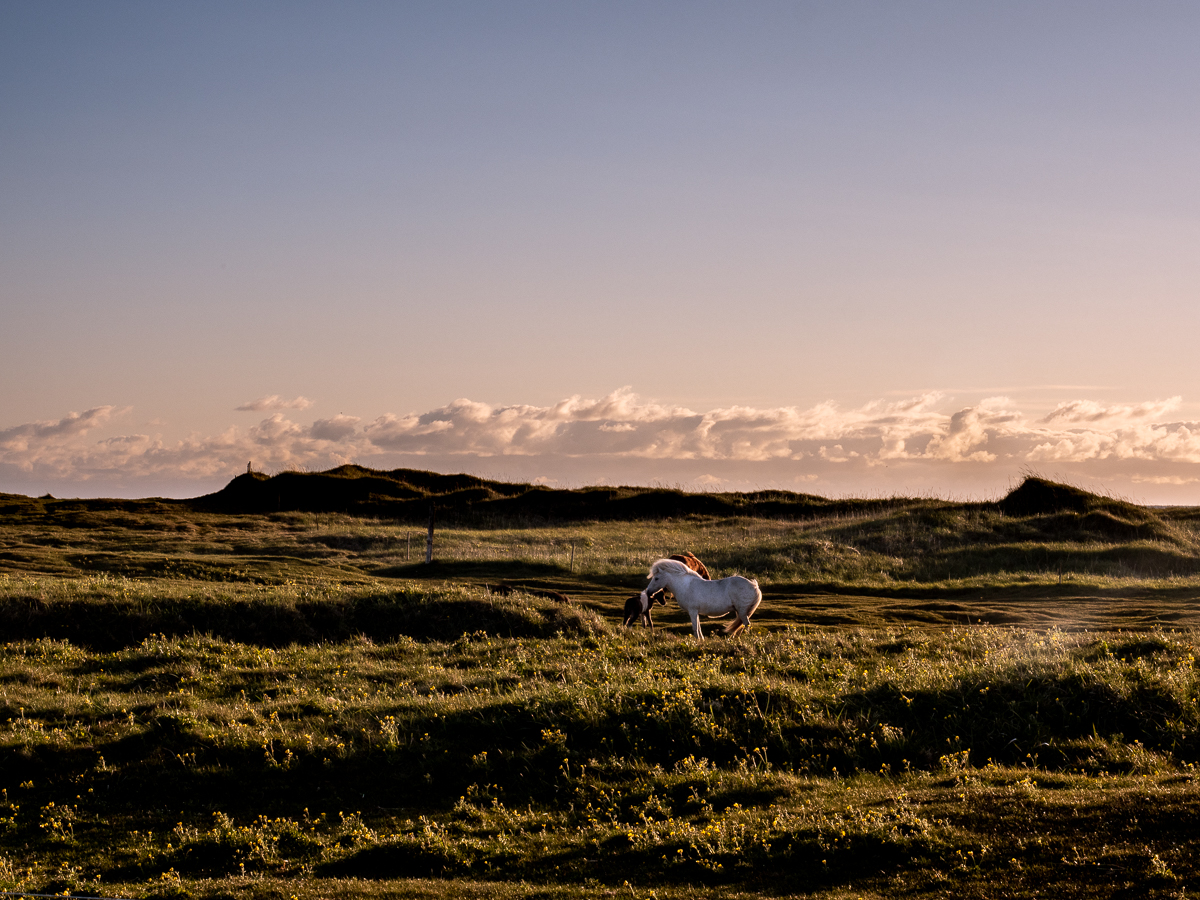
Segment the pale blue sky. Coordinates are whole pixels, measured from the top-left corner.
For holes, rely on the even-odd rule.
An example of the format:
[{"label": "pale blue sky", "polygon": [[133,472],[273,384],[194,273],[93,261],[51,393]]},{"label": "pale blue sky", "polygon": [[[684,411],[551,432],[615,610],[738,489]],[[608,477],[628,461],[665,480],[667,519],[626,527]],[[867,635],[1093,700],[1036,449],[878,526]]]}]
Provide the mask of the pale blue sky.
[{"label": "pale blue sky", "polygon": [[[234,407],[270,395],[314,401],[288,414],[299,428],[343,413],[363,421],[437,410],[459,397],[490,405],[548,407],[572,395],[598,399],[628,384],[642,399],[703,412],[734,407],[811,409],[829,400],[844,410],[940,391],[944,416],[1002,394],[1032,422],[1073,400],[1120,407],[1181,397],[1161,424],[1200,420],[1200,375],[1194,362],[1200,277],[1200,8],[1193,4],[963,3],[65,3],[0,1],[0,427],[11,446],[0,459],[0,491],[104,483],[137,493],[138,462],[97,460],[97,440],[141,434],[168,447],[260,421]],[[47,462],[19,429],[106,405],[127,410],[86,434],[90,462]],[[917,486],[1003,484],[1010,467],[922,468]],[[153,480],[156,489],[186,494],[226,479],[220,466]],[[607,458],[573,479],[672,478],[667,460],[649,475]],[[1145,477],[1173,478],[1182,498],[1199,463],[1182,451]],[[725,461],[745,484],[790,478]],[[506,473],[462,446],[462,467]],[[547,450],[543,474],[568,477],[568,467]],[[530,477],[538,466],[526,458],[513,472]]]}]

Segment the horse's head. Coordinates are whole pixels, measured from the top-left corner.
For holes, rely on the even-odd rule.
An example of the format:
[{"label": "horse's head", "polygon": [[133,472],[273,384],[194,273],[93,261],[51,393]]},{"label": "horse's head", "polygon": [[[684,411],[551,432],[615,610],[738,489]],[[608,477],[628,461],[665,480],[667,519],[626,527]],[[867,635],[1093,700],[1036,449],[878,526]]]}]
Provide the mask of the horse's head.
[{"label": "horse's head", "polygon": [[666,559],[658,559],[651,567],[648,584],[644,591],[648,596],[652,596],[662,590],[670,587],[672,579],[696,575],[686,565],[676,560]]},{"label": "horse's head", "polygon": [[646,596],[651,597],[662,592],[665,588],[667,584],[666,578],[663,572],[656,568],[651,571],[648,584],[642,593]]},{"label": "horse's head", "polygon": [[647,609],[654,601],[666,607],[665,590],[661,589],[651,595],[647,593],[647,604],[646,602]]}]

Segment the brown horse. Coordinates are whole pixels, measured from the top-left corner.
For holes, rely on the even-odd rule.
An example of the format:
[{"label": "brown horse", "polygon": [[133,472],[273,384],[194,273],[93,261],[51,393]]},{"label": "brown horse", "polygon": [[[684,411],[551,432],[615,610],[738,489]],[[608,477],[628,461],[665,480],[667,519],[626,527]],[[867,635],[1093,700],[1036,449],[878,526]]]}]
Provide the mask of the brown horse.
[{"label": "brown horse", "polygon": [[667,558],[681,562],[693,571],[697,572],[701,577],[707,580],[711,580],[708,570],[700,560],[693,554],[689,551],[685,551],[685,553],[681,554],[672,555]]}]

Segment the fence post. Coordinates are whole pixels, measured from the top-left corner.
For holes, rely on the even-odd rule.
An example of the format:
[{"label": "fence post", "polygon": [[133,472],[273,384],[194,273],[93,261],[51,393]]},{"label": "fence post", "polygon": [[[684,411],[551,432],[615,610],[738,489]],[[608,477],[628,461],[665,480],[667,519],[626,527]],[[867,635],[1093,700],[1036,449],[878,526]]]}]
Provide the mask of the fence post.
[{"label": "fence post", "polygon": [[426,547],[425,563],[428,564],[432,562],[433,556],[435,517],[435,506],[431,504],[430,511]]}]

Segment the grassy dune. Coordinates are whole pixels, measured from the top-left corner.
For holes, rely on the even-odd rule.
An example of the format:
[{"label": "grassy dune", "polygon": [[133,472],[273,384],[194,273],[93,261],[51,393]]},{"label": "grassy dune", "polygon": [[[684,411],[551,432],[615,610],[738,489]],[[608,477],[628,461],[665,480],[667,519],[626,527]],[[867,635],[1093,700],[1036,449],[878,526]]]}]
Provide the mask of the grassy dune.
[{"label": "grassy dune", "polygon": [[[1196,613],[1200,556],[1192,510],[1149,511],[1101,498],[1030,511],[997,505],[890,500],[888,508],[796,518],[716,518],[439,527],[433,566],[419,565],[425,535],[406,522],[304,511],[241,515],[153,503],[36,505],[14,497],[0,520],[0,890],[134,897],[657,897],[734,896],[1175,897],[1200,888],[1195,766],[1200,757]],[[620,605],[657,555],[693,549],[719,576],[738,571],[760,578],[766,600],[749,634],[695,644],[678,609],[660,611],[657,633],[619,627]]]}]

